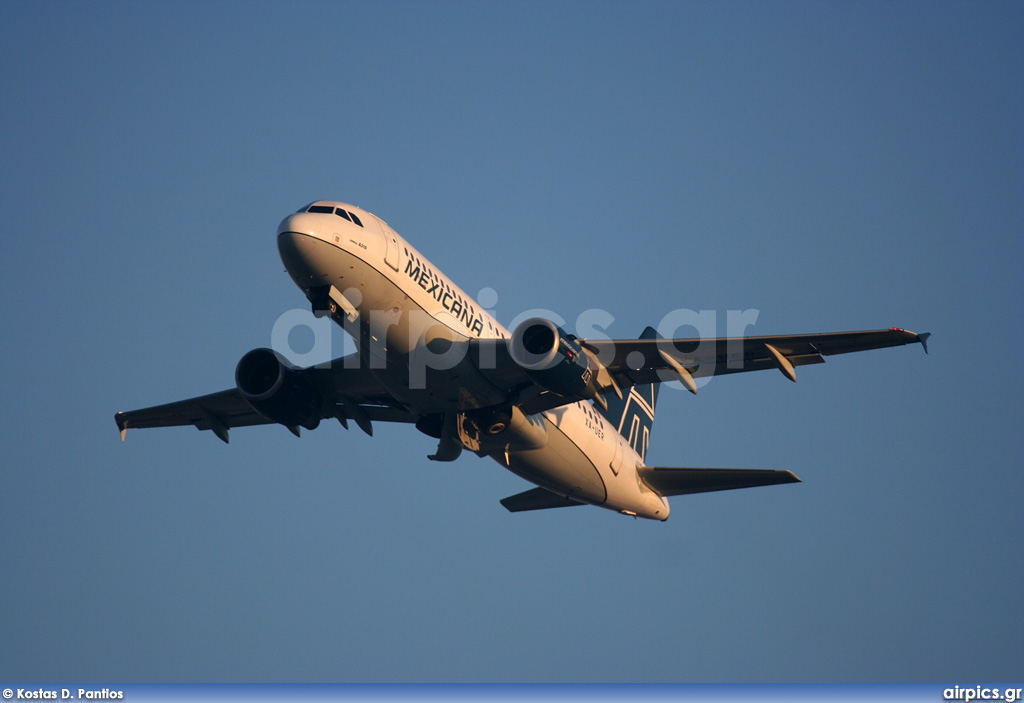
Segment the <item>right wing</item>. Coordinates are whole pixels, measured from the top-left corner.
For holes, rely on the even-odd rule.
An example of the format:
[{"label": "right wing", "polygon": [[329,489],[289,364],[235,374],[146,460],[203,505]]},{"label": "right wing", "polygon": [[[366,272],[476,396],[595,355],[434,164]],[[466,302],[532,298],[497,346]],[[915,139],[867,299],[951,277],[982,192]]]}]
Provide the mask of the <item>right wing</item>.
[{"label": "right wing", "polygon": [[[929,333],[918,334],[899,328],[852,332],[724,338],[667,339],[657,337],[655,330],[648,328],[641,339],[603,340],[574,338],[576,342],[592,356],[598,366],[596,379],[599,394],[620,393],[633,386],[677,380],[696,394],[695,378],[776,368],[795,382],[795,366],[824,363],[825,356],[919,343],[925,348]],[[532,414],[582,400],[583,396],[562,396],[538,387],[514,360],[505,339],[482,339],[469,341],[474,362],[488,381],[508,394],[526,415]]]},{"label": "right wing", "polygon": [[800,482],[792,472],[780,470],[751,469],[681,468],[651,467],[644,466],[636,468],[640,478],[651,488],[664,497],[672,496]]},{"label": "right wing", "polygon": [[673,362],[685,369],[689,377],[703,377],[774,368],[780,370],[790,379],[795,381],[794,366],[823,363],[826,356],[920,343],[926,351],[929,333],[917,334],[904,329],[890,328],[881,330],[833,333],[693,339],[579,340],[580,345],[594,352],[622,387],[676,379],[678,372]]}]

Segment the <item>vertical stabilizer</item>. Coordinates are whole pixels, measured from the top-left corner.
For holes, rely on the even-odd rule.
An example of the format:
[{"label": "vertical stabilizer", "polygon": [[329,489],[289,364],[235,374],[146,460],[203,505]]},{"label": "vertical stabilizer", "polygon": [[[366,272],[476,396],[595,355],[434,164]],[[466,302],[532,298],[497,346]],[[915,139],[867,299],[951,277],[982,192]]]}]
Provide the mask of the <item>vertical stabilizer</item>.
[{"label": "vertical stabilizer", "polygon": [[[608,406],[607,411],[595,406],[628,442],[644,461],[649,443],[651,430],[653,423],[657,398],[660,383],[632,386],[628,393],[624,393],[622,400],[613,395],[605,396]],[[648,326],[638,338],[643,339],[652,339],[660,337],[654,328]]]}]

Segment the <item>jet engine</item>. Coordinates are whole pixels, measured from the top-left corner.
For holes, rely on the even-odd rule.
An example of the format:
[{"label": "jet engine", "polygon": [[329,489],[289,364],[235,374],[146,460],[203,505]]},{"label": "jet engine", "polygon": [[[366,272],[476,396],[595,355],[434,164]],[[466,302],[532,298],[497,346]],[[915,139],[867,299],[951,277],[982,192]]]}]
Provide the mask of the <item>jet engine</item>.
[{"label": "jet engine", "polygon": [[542,318],[531,318],[518,325],[513,332],[509,345],[512,358],[534,382],[542,388],[562,396],[578,395],[587,398],[596,396],[594,380],[598,370],[594,361],[582,349],[573,337],[552,322]]},{"label": "jet engine", "polygon": [[260,347],[245,354],[238,363],[235,374],[236,385],[243,398],[262,416],[291,428],[301,426],[312,431],[320,424],[322,399],[320,394],[307,379],[288,363],[286,359],[270,349]]}]

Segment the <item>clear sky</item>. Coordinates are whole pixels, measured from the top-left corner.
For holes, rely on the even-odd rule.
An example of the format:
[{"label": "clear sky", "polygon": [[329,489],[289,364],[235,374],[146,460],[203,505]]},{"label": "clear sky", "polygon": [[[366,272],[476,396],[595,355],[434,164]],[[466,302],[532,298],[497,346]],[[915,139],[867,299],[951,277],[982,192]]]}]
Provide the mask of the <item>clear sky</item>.
[{"label": "clear sky", "polygon": [[[0,680],[139,681],[1019,681],[1024,610],[1024,485],[1021,454],[1024,189],[1024,8],[1022,3],[614,2],[8,2],[0,3],[0,204],[8,242],[0,262],[3,384],[0,432]],[[797,385],[771,371],[715,379],[696,396],[668,389],[661,394],[649,464],[791,469],[804,484],[673,499],[668,523],[636,521],[590,507],[511,515],[497,501],[530,486],[493,463],[469,455],[444,466],[426,460],[436,443],[407,426],[379,426],[373,439],[329,422],[298,440],[280,426],[234,430],[230,446],[191,428],[135,431],[119,443],[113,413],[229,388],[238,358],[269,341],[276,319],[307,304],[277,258],[274,229],[285,215],[317,197],[345,200],[377,213],[471,294],[492,286],[502,323],[529,309],[547,308],[572,323],[590,308],[609,312],[611,336],[631,337],[678,309],[715,311],[723,334],[728,310],[758,310],[753,335],[904,327],[933,334],[929,356],[912,346],[840,357],[800,370]]]}]

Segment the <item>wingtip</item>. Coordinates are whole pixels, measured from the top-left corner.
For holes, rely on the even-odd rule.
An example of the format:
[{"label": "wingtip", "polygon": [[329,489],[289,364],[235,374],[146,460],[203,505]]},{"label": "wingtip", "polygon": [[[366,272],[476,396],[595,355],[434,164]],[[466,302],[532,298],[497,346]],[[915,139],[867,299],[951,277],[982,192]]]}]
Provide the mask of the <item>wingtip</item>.
[{"label": "wingtip", "polygon": [[917,343],[921,344],[926,354],[928,353],[927,339],[931,336],[931,333],[915,333],[909,330],[901,328],[894,327],[890,330],[895,333],[899,333],[905,341],[903,342],[904,344]]},{"label": "wingtip", "polygon": [[124,442],[126,438],[127,422],[123,419],[121,411],[115,414],[115,422],[119,430],[120,436],[121,441]]}]

